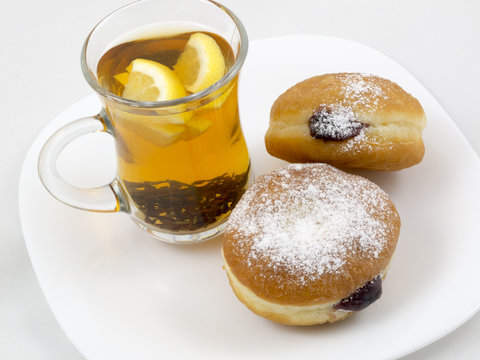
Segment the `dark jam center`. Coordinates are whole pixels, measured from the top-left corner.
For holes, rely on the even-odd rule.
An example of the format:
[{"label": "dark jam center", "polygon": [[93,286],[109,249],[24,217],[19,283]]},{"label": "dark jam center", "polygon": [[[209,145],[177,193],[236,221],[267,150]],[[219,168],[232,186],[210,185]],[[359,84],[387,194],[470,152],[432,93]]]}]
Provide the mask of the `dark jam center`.
[{"label": "dark jam center", "polygon": [[382,281],[380,276],[378,276],[353,292],[351,295],[343,299],[335,305],[335,309],[339,310],[338,309],[350,311],[358,311],[363,309],[367,307],[374,302],[380,298],[382,294]]},{"label": "dark jam center", "polygon": [[357,121],[353,111],[349,108],[341,106],[334,107],[323,105],[321,105],[313,114],[309,120],[309,124],[310,134],[314,139],[318,139],[338,141],[346,140],[359,135],[361,131],[366,125]]}]

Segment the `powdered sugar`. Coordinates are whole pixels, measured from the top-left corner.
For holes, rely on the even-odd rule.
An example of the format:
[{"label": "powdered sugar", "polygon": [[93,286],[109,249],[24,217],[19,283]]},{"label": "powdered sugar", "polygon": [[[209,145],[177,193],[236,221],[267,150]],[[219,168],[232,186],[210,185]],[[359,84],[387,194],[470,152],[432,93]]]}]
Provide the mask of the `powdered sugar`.
[{"label": "powdered sugar", "polygon": [[348,105],[354,107],[360,105],[366,110],[375,111],[381,107],[382,100],[388,99],[388,97],[380,85],[373,81],[373,76],[368,74],[354,73],[343,73],[338,75],[343,84],[342,93],[343,98],[340,105]]},{"label": "powdered sugar", "polygon": [[340,73],[335,75],[336,79],[339,83],[338,93],[338,97],[334,102],[320,104],[313,112],[309,122],[310,135],[316,139],[340,141],[349,139],[360,140],[356,138],[363,134],[363,130],[369,125],[361,123],[355,114],[358,112],[375,112],[381,110],[385,105],[388,96],[385,90],[390,85],[381,82],[382,80],[372,75],[357,73]]},{"label": "powdered sugar", "polygon": [[[293,164],[275,171],[252,185],[232,213],[227,231],[234,227],[240,236],[236,245],[238,252],[248,252],[247,261],[250,265],[263,259],[271,275],[277,268],[294,275],[296,283],[303,284],[309,279],[314,279],[326,274],[338,273],[347,260],[347,256],[353,252],[368,259],[378,258],[387,241],[388,225],[378,219],[378,212],[387,212],[392,210],[387,206],[388,197],[379,187],[365,179],[358,177],[353,182],[351,176],[325,164]],[[265,186],[278,188],[278,191],[265,193]],[[290,188],[288,193],[280,189]]]},{"label": "powdered sugar", "polygon": [[351,108],[339,105],[327,106],[329,105],[322,104],[313,114],[309,121],[309,127],[311,136],[316,139],[332,140],[339,141],[348,139],[359,135],[365,125],[364,125],[357,121]]}]

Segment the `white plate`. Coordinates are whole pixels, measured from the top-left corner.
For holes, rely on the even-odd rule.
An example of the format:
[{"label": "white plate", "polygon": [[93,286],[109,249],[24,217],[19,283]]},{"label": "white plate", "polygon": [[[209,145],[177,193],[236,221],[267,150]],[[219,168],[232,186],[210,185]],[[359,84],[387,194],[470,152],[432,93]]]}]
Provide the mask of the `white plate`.
[{"label": "white plate", "polygon": [[[234,297],[222,268],[219,239],[193,246],[171,246],[145,236],[124,214],[101,214],[82,212],[63,205],[50,197],[39,182],[36,169],[37,156],[42,143],[58,126],[81,116],[96,113],[100,105],[95,96],[90,96],[62,113],[38,136],[25,159],[20,184],[20,213],[26,244],[36,273],[49,305],[67,335],[82,354],[89,360],[124,359],[319,359],[387,359],[402,356],[434,341],[462,324],[480,308],[480,287],[476,286],[480,272],[478,224],[480,217],[480,165],[479,159],[447,114],[422,85],[404,69],[383,54],[357,43],[336,38],[316,36],[295,36],[268,39],[252,42],[241,80],[240,96],[241,118],[257,175],[283,164],[266,153],[262,139],[268,124],[270,106],[276,97],[293,84],[311,75],[341,71],[358,71],[374,73],[394,80],[419,99],[426,111],[428,124],[424,133],[426,156],[420,165],[394,173],[363,173],[390,193],[402,217],[401,235],[381,300],[345,321],[338,324],[303,328],[278,325],[252,314]],[[70,147],[59,165],[67,177],[88,185],[107,180],[113,173],[113,153],[111,141],[96,141],[93,135]],[[84,168],[94,162],[93,169]]]}]

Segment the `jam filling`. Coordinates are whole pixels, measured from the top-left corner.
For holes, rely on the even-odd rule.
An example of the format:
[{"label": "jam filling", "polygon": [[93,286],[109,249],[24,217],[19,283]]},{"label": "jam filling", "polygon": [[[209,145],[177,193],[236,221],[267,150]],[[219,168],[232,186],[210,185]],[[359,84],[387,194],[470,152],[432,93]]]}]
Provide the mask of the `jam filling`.
[{"label": "jam filling", "polygon": [[363,309],[367,307],[374,302],[380,298],[382,293],[382,281],[380,276],[377,277],[363,285],[363,286],[355,290],[352,294],[345,298],[339,301],[334,307],[337,310],[358,311]]},{"label": "jam filling", "polygon": [[362,129],[368,125],[362,123],[357,120],[351,108],[340,106],[334,106],[320,105],[310,118],[309,123],[310,134],[314,139],[318,139],[338,141],[342,141],[359,135]]}]

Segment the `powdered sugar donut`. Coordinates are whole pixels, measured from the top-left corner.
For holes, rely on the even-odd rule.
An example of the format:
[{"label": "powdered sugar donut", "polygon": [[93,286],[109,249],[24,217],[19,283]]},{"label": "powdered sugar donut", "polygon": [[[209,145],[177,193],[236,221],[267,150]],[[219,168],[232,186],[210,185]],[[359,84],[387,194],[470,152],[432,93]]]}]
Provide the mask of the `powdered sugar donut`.
[{"label": "powdered sugar donut", "polygon": [[422,136],[426,121],[424,110],[418,101],[394,82],[376,76],[356,73],[336,73],[312,77],[291,87],[276,100],[271,109],[269,128],[265,137],[266,150],[274,156],[290,162],[325,162],[341,168],[357,168],[387,171],[403,169],[418,163],[422,160],[425,151]]},{"label": "powdered sugar donut", "polygon": [[254,312],[269,319],[286,324],[307,325],[338,321],[369,305],[380,297],[382,279],[385,275],[399,235],[400,219],[394,205],[385,192],[372,182],[359,176],[348,174],[326,164],[292,164],[260,177],[251,185],[231,214],[223,242],[224,266],[233,289],[239,299]]}]

